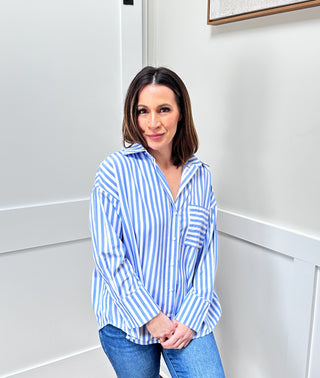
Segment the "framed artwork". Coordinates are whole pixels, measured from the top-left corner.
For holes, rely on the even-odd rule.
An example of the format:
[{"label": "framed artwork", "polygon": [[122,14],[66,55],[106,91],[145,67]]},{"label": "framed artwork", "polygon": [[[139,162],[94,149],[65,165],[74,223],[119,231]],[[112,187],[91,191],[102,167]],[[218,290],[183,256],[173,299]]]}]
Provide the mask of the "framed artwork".
[{"label": "framed artwork", "polygon": [[217,25],[246,19],[256,17],[294,10],[316,6],[320,6],[320,0],[305,1],[301,0],[241,0],[243,1],[235,0],[208,0],[208,17],[207,22],[210,24]]}]

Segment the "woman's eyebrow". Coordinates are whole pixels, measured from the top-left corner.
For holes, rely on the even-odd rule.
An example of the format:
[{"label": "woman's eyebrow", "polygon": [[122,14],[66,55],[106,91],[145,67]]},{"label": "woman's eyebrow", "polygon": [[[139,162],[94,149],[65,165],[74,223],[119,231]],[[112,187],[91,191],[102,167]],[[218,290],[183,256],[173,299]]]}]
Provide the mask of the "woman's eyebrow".
[{"label": "woman's eyebrow", "polygon": [[[171,107],[172,105],[168,103],[164,103],[156,106],[159,107],[157,108],[166,106]],[[141,104],[136,105],[139,107],[149,107],[147,105]]]},{"label": "woman's eyebrow", "polygon": [[164,103],[158,106],[159,107],[168,106],[172,106],[172,105],[168,103]]}]

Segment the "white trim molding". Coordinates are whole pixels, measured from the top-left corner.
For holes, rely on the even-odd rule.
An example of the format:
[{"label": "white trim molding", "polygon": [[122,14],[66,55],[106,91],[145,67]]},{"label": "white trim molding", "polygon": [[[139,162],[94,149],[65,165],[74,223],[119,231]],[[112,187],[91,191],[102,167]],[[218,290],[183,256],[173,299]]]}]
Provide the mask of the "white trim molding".
[{"label": "white trim molding", "polygon": [[67,355],[61,356],[60,358],[56,358],[39,364],[15,371],[5,375],[1,375],[0,378],[6,378],[20,376],[18,375],[23,376],[23,375],[36,370],[58,363],[62,363],[65,360],[80,356],[92,352],[99,350],[101,348],[100,344],[95,346],[89,347],[83,350],[77,351],[74,352]]},{"label": "white trim molding", "polygon": [[30,206],[0,210],[0,224],[1,236],[0,253],[6,253],[26,249],[72,241],[90,238],[88,222],[89,208],[89,199],[87,199],[74,200]]},{"label": "white trim molding", "polygon": [[104,353],[100,345],[97,345],[62,356],[58,358],[46,361],[37,365],[28,367],[24,369],[18,370],[8,374],[0,375],[0,378],[44,378],[42,377],[50,378],[54,378],[58,377],[63,378],[75,377],[80,378],[86,378],[89,376],[93,376],[96,378],[102,378],[107,377],[112,378],[116,378],[116,374]]},{"label": "white trim molding", "polygon": [[283,228],[235,213],[221,209],[219,209],[217,225],[218,231],[271,250],[283,254],[287,256],[305,261],[320,266],[320,239],[307,235]]}]

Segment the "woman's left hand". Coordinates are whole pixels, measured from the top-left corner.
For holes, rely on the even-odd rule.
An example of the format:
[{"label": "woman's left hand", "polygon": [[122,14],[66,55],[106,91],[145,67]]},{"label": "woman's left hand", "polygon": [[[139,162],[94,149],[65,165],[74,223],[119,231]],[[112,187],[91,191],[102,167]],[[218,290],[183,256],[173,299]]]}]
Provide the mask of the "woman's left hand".
[{"label": "woman's left hand", "polygon": [[193,338],[195,333],[192,329],[182,323],[178,322],[177,320],[173,320],[173,322],[176,327],[174,334],[168,339],[165,341],[161,343],[162,347],[166,349],[181,349],[187,346]]}]

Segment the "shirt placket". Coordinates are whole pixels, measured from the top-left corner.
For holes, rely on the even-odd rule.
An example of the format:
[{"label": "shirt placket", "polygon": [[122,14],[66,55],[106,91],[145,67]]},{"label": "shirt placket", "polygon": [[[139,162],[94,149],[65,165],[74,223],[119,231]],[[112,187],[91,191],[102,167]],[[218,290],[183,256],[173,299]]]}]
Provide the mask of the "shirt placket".
[{"label": "shirt placket", "polygon": [[177,268],[177,264],[179,253],[179,235],[180,225],[178,208],[176,203],[173,199],[170,189],[163,174],[158,166],[154,163],[155,169],[158,175],[160,183],[163,187],[163,189],[166,193],[167,199],[170,203],[171,211],[171,226],[168,237],[169,238],[167,258],[168,265],[167,270],[168,273],[166,286],[167,296],[167,315],[173,318],[175,315],[175,304],[176,290]]},{"label": "shirt placket", "polygon": [[176,204],[172,202],[172,214],[171,233],[170,237],[171,237],[169,260],[169,277],[168,288],[169,296],[168,300],[169,300],[168,306],[173,317],[175,314],[175,307],[177,276],[177,265],[179,256],[180,230],[180,221],[179,212]]},{"label": "shirt placket", "polygon": [[155,170],[160,180],[160,185],[162,185],[167,194],[168,201],[170,201],[172,214],[171,228],[169,237],[170,239],[168,255],[169,265],[168,269],[168,280],[166,285],[166,289],[168,294],[167,303],[167,308],[168,312],[167,315],[173,318],[175,316],[177,295],[179,295],[179,288],[177,287],[178,281],[178,267],[180,242],[181,224],[181,212],[183,207],[183,203],[186,199],[185,193],[188,182],[190,181],[198,166],[192,166],[185,169],[184,170],[182,175],[180,188],[176,200],[174,201],[169,187],[163,174],[160,169],[156,164],[154,159],[152,158]]}]

